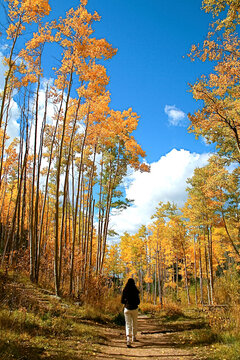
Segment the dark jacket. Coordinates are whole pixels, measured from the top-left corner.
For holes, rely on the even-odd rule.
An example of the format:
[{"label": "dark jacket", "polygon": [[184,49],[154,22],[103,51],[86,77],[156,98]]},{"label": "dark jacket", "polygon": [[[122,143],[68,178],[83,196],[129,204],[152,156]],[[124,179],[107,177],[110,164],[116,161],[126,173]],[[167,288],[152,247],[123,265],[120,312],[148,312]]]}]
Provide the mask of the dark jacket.
[{"label": "dark jacket", "polygon": [[122,294],[121,303],[125,305],[125,309],[126,308],[129,310],[133,310],[137,309],[139,304],[140,304],[139,291],[136,287],[135,289],[124,289]]}]

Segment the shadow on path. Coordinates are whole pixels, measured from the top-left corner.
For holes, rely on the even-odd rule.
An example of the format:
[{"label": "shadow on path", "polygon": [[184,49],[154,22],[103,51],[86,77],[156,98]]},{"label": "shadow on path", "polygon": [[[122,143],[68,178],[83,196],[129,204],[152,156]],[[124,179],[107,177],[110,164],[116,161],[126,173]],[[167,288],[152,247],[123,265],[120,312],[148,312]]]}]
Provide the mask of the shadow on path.
[{"label": "shadow on path", "polygon": [[108,340],[106,344],[100,346],[99,350],[92,359],[98,360],[110,359],[121,360],[125,359],[129,360],[133,359],[138,360],[170,360],[168,359],[177,360],[195,360],[199,359],[193,349],[181,348],[181,344],[176,343],[176,339],[173,335],[171,330],[161,330],[160,326],[153,319],[141,314],[138,320],[138,341],[132,344],[132,348],[126,348],[126,341],[124,329],[116,329],[104,328],[104,335]]}]

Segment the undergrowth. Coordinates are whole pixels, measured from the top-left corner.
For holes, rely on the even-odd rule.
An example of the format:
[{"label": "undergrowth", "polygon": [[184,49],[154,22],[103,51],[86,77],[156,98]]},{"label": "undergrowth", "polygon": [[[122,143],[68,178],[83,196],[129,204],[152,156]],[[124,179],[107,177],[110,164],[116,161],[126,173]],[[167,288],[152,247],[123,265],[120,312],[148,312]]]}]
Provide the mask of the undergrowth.
[{"label": "undergrowth", "polygon": [[27,279],[14,276],[6,276],[0,273],[0,360],[38,360],[42,359],[57,360],[76,360],[87,359],[88,355],[95,352],[97,344],[105,340],[100,335],[95,323],[102,323],[111,321],[111,317],[104,314],[99,310],[95,310],[90,306],[80,307],[68,301],[58,298],[51,294],[30,283]]},{"label": "undergrowth", "polygon": [[195,307],[197,306],[188,307],[169,301],[162,306],[143,302],[140,306],[140,311],[144,314],[155,317],[159,324],[159,330],[169,331],[176,346],[180,347],[191,348],[198,352],[199,359],[210,360],[240,360],[240,305],[236,302],[230,301],[229,306]]},{"label": "undergrowth", "polygon": [[[110,326],[124,326],[124,316],[119,294],[117,297],[107,292],[103,293],[101,300],[96,303],[90,301],[81,306],[71,300],[60,299],[50,292],[32,284],[28,279],[18,275],[6,276],[0,272],[0,360],[78,360],[85,359],[97,352],[99,344],[103,343],[106,339],[100,335],[99,324],[106,324]],[[154,317],[158,322],[160,328],[171,331],[175,343],[181,347],[198,348],[203,360],[240,360],[240,307],[236,294],[235,301],[230,301],[230,306],[216,307],[202,308],[186,307],[180,304],[169,301],[162,306],[144,302],[140,303],[140,312]],[[229,292],[225,291],[228,297]]]}]

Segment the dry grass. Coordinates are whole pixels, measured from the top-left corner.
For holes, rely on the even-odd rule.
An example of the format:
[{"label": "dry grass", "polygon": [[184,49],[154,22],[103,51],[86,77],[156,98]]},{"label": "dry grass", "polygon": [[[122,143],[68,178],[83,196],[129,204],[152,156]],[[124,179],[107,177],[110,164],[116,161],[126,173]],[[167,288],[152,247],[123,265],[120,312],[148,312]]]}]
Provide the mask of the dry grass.
[{"label": "dry grass", "polygon": [[[99,343],[105,341],[100,335],[99,327],[95,324],[105,324],[109,326],[124,325],[123,309],[120,300],[120,295],[114,297],[106,288],[99,286],[98,291],[93,291],[94,295],[91,300],[85,301],[87,305],[79,306],[71,302],[56,297],[48,291],[30,283],[28,279],[23,277],[9,276],[0,273],[0,360],[38,360],[42,359],[57,360],[87,360],[88,356],[96,352]],[[198,346],[206,354],[208,359],[220,360],[240,360],[240,313],[239,294],[239,279],[235,276],[228,292],[229,279],[220,279],[216,286],[215,297],[223,302],[228,301],[229,306],[212,308],[204,313],[196,309],[186,308],[182,305],[169,301],[163,307],[145,302],[141,302],[140,309],[142,313],[152,314],[164,328],[173,330],[176,334],[176,340],[183,346]]]},{"label": "dry grass", "polygon": [[184,313],[182,309],[179,305],[172,302],[168,302],[168,303],[163,305],[163,306],[151,304],[152,303],[141,303],[139,308],[142,313],[157,315],[160,315],[170,319],[178,318],[184,316]]},{"label": "dry grass", "polygon": [[[60,299],[32,284],[26,279],[20,279],[13,276],[7,277],[0,273],[1,292],[0,303],[0,360],[38,360],[42,359],[57,360],[78,360],[85,359],[96,350],[97,343],[102,340],[95,322],[102,319],[101,314],[93,311],[91,314],[89,308],[80,307]],[[83,320],[91,318],[91,321],[87,323]]]}]

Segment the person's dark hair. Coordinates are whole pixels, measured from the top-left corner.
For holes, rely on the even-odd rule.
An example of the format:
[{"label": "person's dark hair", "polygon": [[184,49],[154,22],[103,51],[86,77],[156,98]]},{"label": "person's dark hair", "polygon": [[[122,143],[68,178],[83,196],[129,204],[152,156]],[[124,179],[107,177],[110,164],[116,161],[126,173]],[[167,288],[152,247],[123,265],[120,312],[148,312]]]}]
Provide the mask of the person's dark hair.
[{"label": "person's dark hair", "polygon": [[124,292],[128,291],[127,292],[131,291],[129,292],[139,292],[139,291],[136,286],[135,283],[134,279],[133,278],[129,278],[123,290]]}]

